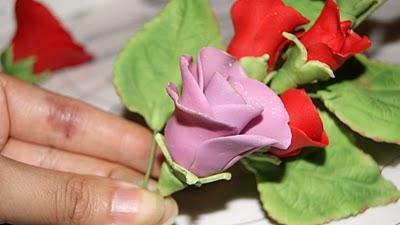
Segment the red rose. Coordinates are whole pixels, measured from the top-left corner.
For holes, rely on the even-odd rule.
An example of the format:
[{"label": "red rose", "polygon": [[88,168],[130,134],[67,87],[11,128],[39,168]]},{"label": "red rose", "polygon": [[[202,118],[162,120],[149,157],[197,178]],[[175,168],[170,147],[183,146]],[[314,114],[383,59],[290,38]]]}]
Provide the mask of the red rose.
[{"label": "red rose", "polygon": [[308,51],[308,60],[318,60],[330,66],[332,70],[336,70],[339,67],[351,56],[367,49],[372,45],[366,36],[361,37],[349,28],[351,28],[351,21],[340,22],[340,18],[338,6],[334,2],[333,0],[327,0],[323,9],[319,17],[313,26],[308,31],[304,33],[300,40]]},{"label": "red rose", "polygon": [[34,56],[35,60],[33,71],[36,74],[40,73],[46,70],[54,70],[69,66],[80,64],[91,60],[92,56],[87,53],[82,47],[75,43],[70,35],[45,6],[38,2],[33,0],[16,0],[16,9],[17,31],[13,39],[13,47],[14,61]]},{"label": "red rose", "polygon": [[297,27],[309,23],[308,19],[303,16],[293,8],[284,4],[281,0],[237,0],[232,7],[231,14],[235,30],[235,34],[228,48],[228,52],[238,58],[246,56],[261,56],[265,54],[269,54],[270,58],[268,62],[268,66],[269,70],[272,70],[284,46],[288,41],[282,35],[283,32],[294,32]]},{"label": "red rose", "polygon": [[328,137],[323,128],[323,125],[318,112],[313,103],[304,90],[298,89],[290,89],[281,95],[281,99],[289,115],[290,121],[290,126],[292,134],[292,139],[290,147],[285,151],[278,149],[270,149],[271,153],[280,157],[288,157],[298,155],[303,147],[324,147],[329,144]]}]

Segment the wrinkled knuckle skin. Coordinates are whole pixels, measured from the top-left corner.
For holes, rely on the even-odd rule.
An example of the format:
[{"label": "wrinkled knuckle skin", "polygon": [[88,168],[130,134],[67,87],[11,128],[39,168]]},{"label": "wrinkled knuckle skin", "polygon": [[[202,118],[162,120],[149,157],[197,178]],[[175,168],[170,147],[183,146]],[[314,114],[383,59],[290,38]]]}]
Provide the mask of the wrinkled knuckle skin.
[{"label": "wrinkled knuckle skin", "polygon": [[71,175],[58,195],[59,197],[56,198],[57,210],[56,214],[57,216],[56,220],[57,224],[64,225],[83,225],[88,224],[91,218],[93,210],[96,206],[92,206],[92,198],[91,189],[89,184],[87,178],[76,176],[78,175]]}]

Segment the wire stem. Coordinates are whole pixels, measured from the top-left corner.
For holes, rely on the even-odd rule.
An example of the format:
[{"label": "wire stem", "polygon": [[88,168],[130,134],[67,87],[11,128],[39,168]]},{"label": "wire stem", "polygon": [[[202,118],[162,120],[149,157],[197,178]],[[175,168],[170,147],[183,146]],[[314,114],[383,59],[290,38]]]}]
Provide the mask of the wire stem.
[{"label": "wire stem", "polygon": [[156,150],[157,143],[156,145],[155,137],[157,133],[158,132],[154,132],[152,138],[152,142],[150,151],[150,155],[145,175],[143,182],[142,187],[147,189],[152,170],[153,170],[155,158]]}]

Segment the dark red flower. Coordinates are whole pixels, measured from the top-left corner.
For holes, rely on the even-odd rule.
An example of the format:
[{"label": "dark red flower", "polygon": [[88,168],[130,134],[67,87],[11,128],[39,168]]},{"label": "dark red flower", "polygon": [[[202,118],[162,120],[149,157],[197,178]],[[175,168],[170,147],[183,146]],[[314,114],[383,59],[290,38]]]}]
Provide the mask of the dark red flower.
[{"label": "dark red flower", "polygon": [[290,121],[290,126],[292,134],[292,139],[290,147],[286,150],[274,149],[269,150],[271,153],[280,157],[288,157],[298,155],[303,147],[324,147],[329,144],[328,137],[324,130],[323,125],[318,112],[313,103],[304,90],[300,89],[290,89],[281,95],[281,99],[289,115]]},{"label": "dark red flower", "polygon": [[340,18],[338,6],[334,2],[333,0],[327,0],[323,9],[319,17],[313,26],[306,32],[302,36],[300,40],[308,51],[308,60],[318,60],[330,66],[332,70],[336,70],[339,67],[351,56],[361,52],[369,48],[371,44],[369,40],[366,36],[362,37],[351,30],[351,21],[340,22]]},{"label": "dark red flower", "polygon": [[309,22],[308,19],[303,16],[293,8],[284,4],[281,0],[237,0],[232,7],[231,12],[232,19],[235,30],[235,34],[228,48],[228,52],[238,58],[249,56],[261,56],[265,54],[269,54],[270,58],[268,62],[269,70],[272,70],[284,46],[288,41],[282,35],[283,32],[294,32],[296,28]]},{"label": "dark red flower", "polygon": [[45,6],[34,0],[16,0],[16,9],[17,31],[13,39],[13,45],[14,61],[33,56],[36,61],[33,70],[35,74],[39,73],[46,70],[55,70],[74,65],[80,64],[91,60],[92,56],[85,51],[81,46],[75,43],[71,36]]}]

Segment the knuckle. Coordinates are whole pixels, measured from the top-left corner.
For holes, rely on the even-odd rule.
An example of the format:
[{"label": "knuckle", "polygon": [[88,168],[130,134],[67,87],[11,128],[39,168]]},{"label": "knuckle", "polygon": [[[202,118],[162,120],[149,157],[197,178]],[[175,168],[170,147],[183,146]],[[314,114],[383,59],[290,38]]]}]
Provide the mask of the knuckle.
[{"label": "knuckle", "polygon": [[58,208],[56,215],[58,213],[57,220],[58,224],[73,225],[80,225],[87,224],[91,218],[94,206],[92,205],[91,196],[90,186],[87,178],[76,175],[72,175],[67,181],[62,189],[60,194],[62,201],[57,202]]}]

